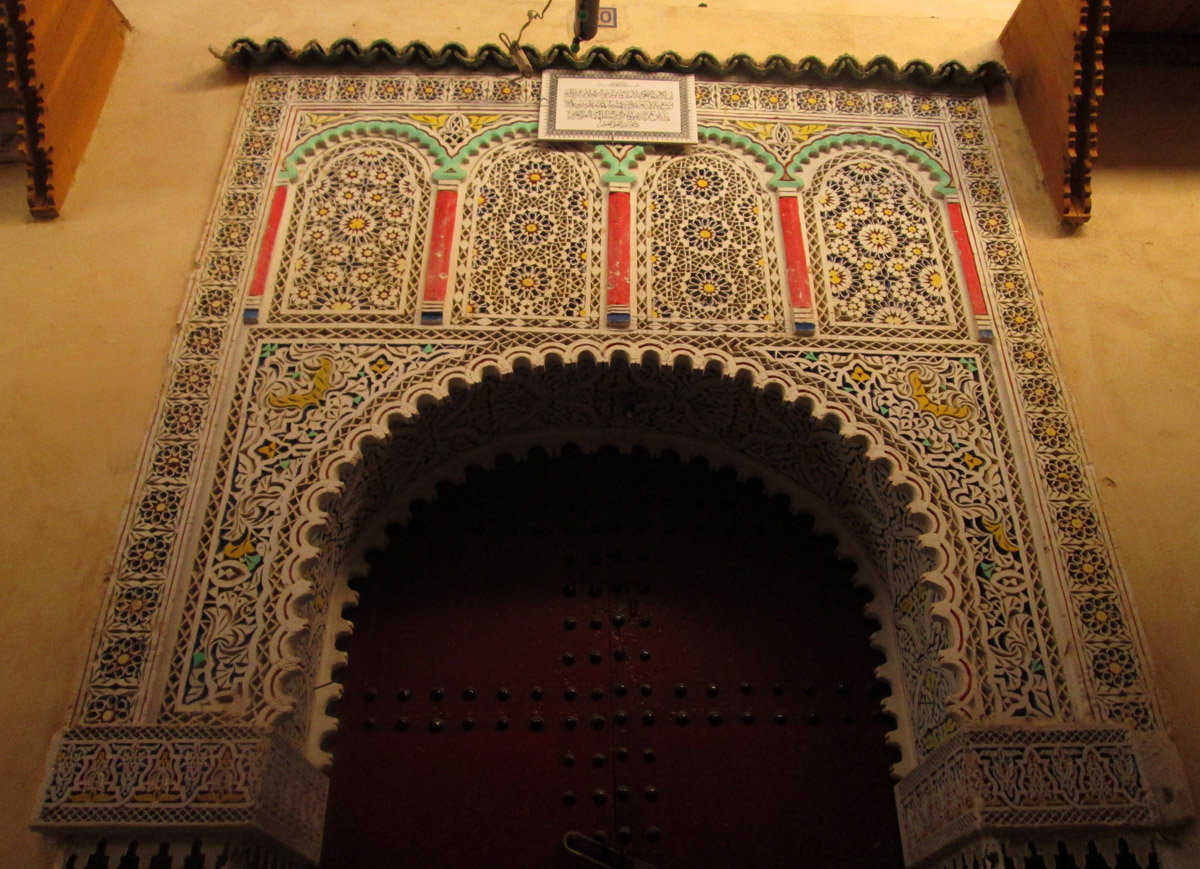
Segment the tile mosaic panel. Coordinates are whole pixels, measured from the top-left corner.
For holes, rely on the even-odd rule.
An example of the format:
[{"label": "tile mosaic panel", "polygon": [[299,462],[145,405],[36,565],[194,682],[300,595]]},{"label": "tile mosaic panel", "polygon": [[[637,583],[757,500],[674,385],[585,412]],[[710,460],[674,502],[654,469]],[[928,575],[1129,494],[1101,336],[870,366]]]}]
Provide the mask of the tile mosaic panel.
[{"label": "tile mosaic panel", "polygon": [[773,221],[774,205],[752,170],[741,157],[718,148],[700,147],[685,156],[657,159],[649,162],[637,202],[637,236],[641,273],[638,327],[649,329],[676,324],[704,328],[716,324],[726,331],[779,332],[785,328],[784,299]]},{"label": "tile mosaic panel", "polygon": [[360,139],[325,156],[296,191],[277,280],[274,317],[324,318],[335,312],[367,312],[412,317],[418,292],[432,184],[426,158],[412,148],[389,141]]},{"label": "tile mosaic panel", "polygon": [[876,332],[907,330],[924,335],[962,330],[960,299],[944,223],[934,202],[911,174],[865,150],[842,153],[818,172],[806,188],[810,237],[823,256],[814,263],[814,280],[824,288],[822,314],[838,325],[875,327]]},{"label": "tile mosaic panel", "polygon": [[581,151],[539,148],[532,140],[491,152],[481,158],[465,191],[462,236],[452,317],[455,321],[477,325],[548,325],[553,326],[598,325],[601,311],[601,266],[603,262],[603,193],[597,168],[588,148]]}]

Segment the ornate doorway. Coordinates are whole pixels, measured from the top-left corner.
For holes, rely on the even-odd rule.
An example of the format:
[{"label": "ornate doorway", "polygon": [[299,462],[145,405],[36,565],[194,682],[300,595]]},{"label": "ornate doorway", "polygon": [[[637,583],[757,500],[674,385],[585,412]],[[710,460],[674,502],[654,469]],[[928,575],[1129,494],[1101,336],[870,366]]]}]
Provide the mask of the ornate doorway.
[{"label": "ornate doorway", "polygon": [[[468,753],[450,751],[423,776],[398,776],[428,798],[435,783],[454,798],[421,816],[384,791],[377,825],[397,830],[411,854],[438,821],[479,854],[461,807],[484,796],[500,808],[481,829],[515,830],[518,806],[548,820],[537,836],[561,859],[564,830],[616,845],[623,826],[649,865],[764,864],[758,833],[787,831],[788,863],[819,861],[813,840],[834,794],[852,776],[840,739],[872,714],[808,705],[863,697],[870,660],[844,695],[802,692],[810,665],[796,648],[747,661],[695,658],[695,650],[768,644],[778,608],[747,596],[750,589],[792,589],[736,555],[757,526],[696,514],[687,536],[641,546],[650,564],[691,565],[691,574],[652,570],[644,596],[604,551],[633,548],[615,531],[512,550],[496,530],[463,531],[474,511],[449,520],[456,533],[440,548],[507,583],[519,630],[477,619],[461,633],[504,631],[502,644],[462,654],[458,672],[395,673],[332,709],[348,575],[387,517],[465,467],[536,444],[670,448],[734,467],[827,519],[874,589],[900,758],[896,799],[907,866],[932,867],[1059,853],[1151,853],[1153,840],[1191,818],[1186,781],[1165,729],[1140,637],[1053,358],[982,95],[702,76],[695,93],[700,143],[683,149],[538,144],[538,81],[448,68],[428,71],[262,73],[252,79],[151,434],[76,708],[55,749],[35,827],[63,839],[78,863],[119,851],[137,859],[150,835],[172,855],[225,854],[230,867],[317,863],[328,792],[326,734],[366,740],[366,765],[386,766],[390,745],[502,745],[531,790],[505,799],[495,768],[450,769]],[[571,481],[566,506],[626,522],[641,487]],[[813,803],[797,803],[801,748],[835,730],[840,738],[811,757],[836,760]],[[618,748],[635,752],[633,734],[656,737],[655,781],[613,778]],[[793,601],[788,636],[832,635],[816,648],[863,648]],[[551,495],[524,485],[489,525],[517,522]],[[763,540],[793,582],[811,557],[790,551],[793,530]],[[445,583],[429,603],[439,629],[453,624],[437,607],[495,591]],[[595,666],[611,684],[600,702],[565,678]],[[531,670],[485,674],[482,664],[510,660],[516,636]],[[418,591],[411,552],[400,561],[399,600]],[[727,622],[752,612],[721,641],[683,631]],[[551,579],[524,563],[527,551],[558,553]],[[719,554],[701,525],[743,528]],[[582,777],[594,753],[606,753],[607,787]],[[738,739],[773,743],[751,764],[732,747]],[[645,630],[629,620],[635,602],[661,612]],[[519,700],[506,732],[483,728]],[[536,751],[554,771],[534,774]],[[396,691],[414,692],[402,713]]]},{"label": "ornate doorway", "polygon": [[836,559],[833,539],[815,535],[810,518],[794,516],[787,501],[697,463],[610,451],[589,455],[570,449],[470,475],[463,487],[446,486],[403,527],[393,527],[387,552],[375,553],[355,611],[336,740],[322,867],[383,865],[561,867],[592,865],[571,850],[613,866],[712,867],[823,865],[878,867],[903,865],[885,737],[894,722],[879,711],[887,687],[872,676],[877,663],[863,606],[870,595],[853,587],[853,564]]}]

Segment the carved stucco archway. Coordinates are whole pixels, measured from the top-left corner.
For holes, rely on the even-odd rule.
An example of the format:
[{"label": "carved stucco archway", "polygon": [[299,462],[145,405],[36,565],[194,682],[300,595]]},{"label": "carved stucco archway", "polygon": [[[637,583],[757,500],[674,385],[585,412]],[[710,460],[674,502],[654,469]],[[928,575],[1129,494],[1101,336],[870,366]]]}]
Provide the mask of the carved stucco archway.
[{"label": "carved stucco archway", "polygon": [[[910,468],[904,445],[815,381],[806,383],[781,366],[692,347],[585,340],[495,353],[426,344],[368,347],[366,357],[329,354],[329,347],[276,346],[252,388],[252,408],[238,443],[228,449],[244,465],[221,501],[222,529],[198,578],[209,580],[194,605],[195,630],[185,629],[169,675],[180,679],[181,694],[165,698],[163,713],[186,717],[211,715],[236,698],[247,698],[243,714],[263,724],[305,727],[306,684],[320,684],[314,648],[303,652],[305,634],[319,632],[346,547],[382,505],[406,494],[407,488],[498,444],[572,437],[626,444],[648,439],[693,444],[715,456],[734,455],[760,475],[776,476],[830,504],[858,534],[881,540],[910,541],[894,565],[875,554],[882,570],[907,574],[904,591],[925,587],[919,619],[936,618],[921,628],[932,644],[914,680],[941,679],[945,709],[926,726],[975,714],[974,678],[961,650],[964,620],[961,583],[945,567],[965,560],[935,481]],[[237,634],[230,595],[240,586],[253,590],[257,636],[242,647],[237,667],[226,658],[223,672],[206,666],[230,636],[205,634],[206,625]],[[269,453],[272,461],[290,423],[303,419],[310,440],[299,474],[258,475],[250,456]],[[362,361],[388,371],[405,367],[395,387],[382,389],[350,412],[338,392],[355,385]],[[319,405],[335,408],[323,426],[303,411]],[[227,680],[208,694],[187,689],[227,674]],[[622,371],[629,382],[623,393],[608,371]],[[862,493],[853,493],[850,476],[861,481]],[[303,370],[312,384],[289,378]],[[290,716],[299,697],[301,713]]]},{"label": "carved stucco archway", "polygon": [[[961,567],[968,559],[960,499],[948,499],[944,479],[929,469],[887,418],[838,394],[831,384],[790,364],[797,353],[744,354],[680,343],[584,339],[505,349],[492,342],[287,342],[276,336],[248,345],[241,377],[239,423],[227,433],[219,467],[231,469],[213,492],[174,656],[159,656],[160,675],[144,688],[156,705],[154,738],[172,743],[200,728],[218,756],[232,735],[255,745],[242,751],[265,765],[259,776],[288,786],[288,799],[255,794],[251,804],[304,801],[309,814],[275,826],[255,820],[301,855],[316,853],[324,785],[300,769],[324,762],[317,745],[332,723],[323,710],[333,695],[334,635],[344,629],[345,579],[380,523],[472,463],[534,444],[644,445],[700,455],[762,479],[827,521],[860,563],[876,597],[874,615],[885,627],[876,637],[890,658],[883,675],[892,681],[905,784],[932,783],[900,811],[906,840],[916,859],[963,838],[964,830],[947,834],[938,812],[967,810],[980,783],[964,781],[959,767],[973,739],[995,743],[996,727],[971,723],[987,717],[965,640],[979,615],[965,609]],[[935,384],[937,370],[899,358],[890,374],[877,359],[853,353],[832,362],[847,378],[891,377],[893,401],[908,402],[917,418],[968,420],[968,392],[947,382],[940,411],[916,384]],[[1154,801],[1132,734],[1120,728],[1072,728],[1102,749],[1073,759],[1126,770],[1111,783],[1138,806]],[[198,702],[186,692],[218,674],[207,662],[229,663],[234,654],[243,656],[226,681]],[[933,719],[912,700],[921,684],[944,687]],[[292,463],[275,461],[283,444],[295,444],[298,424],[308,444]],[[961,804],[945,801],[948,773],[964,790]],[[1035,731],[1053,749],[1061,740],[1045,727]],[[364,396],[360,386],[373,369],[376,389]],[[1001,731],[1020,741],[1028,734],[1010,725]],[[86,753],[84,732],[66,736]],[[151,805],[161,817],[176,807]],[[1149,807],[1136,810],[1149,822]]]},{"label": "carved stucco archway", "polygon": [[[320,651],[304,649],[306,635],[297,632],[287,641],[294,654],[274,664],[276,670],[303,674],[286,680],[300,708],[300,726],[315,719],[309,733],[310,757],[319,758],[317,747],[332,723],[321,711],[336,690],[330,669],[342,659],[331,643],[344,626],[337,606],[349,598],[344,579],[358,568],[358,553],[375,542],[383,524],[403,516],[412,500],[430,496],[437,482],[458,478],[469,464],[489,464],[497,453],[522,454],[534,445],[554,449],[570,441],[591,450],[603,445],[676,450],[763,480],[771,490],[786,493],[795,508],[816,515],[865,569],[860,578],[876,595],[872,614],[884,627],[875,640],[890,659],[883,675],[896,687],[889,708],[901,724],[893,738],[904,756],[896,774],[906,773],[919,759],[905,696],[935,678],[949,690],[926,727],[950,721],[948,705],[969,706],[972,678],[961,654],[961,591],[944,569],[956,545],[945,515],[929,500],[927,482],[904,471],[904,457],[878,433],[817,392],[767,375],[759,366],[738,368],[732,377],[723,372],[728,360],[708,359],[703,370],[693,368],[694,357],[680,354],[663,366],[656,351],[627,344],[583,345],[484,359],[477,367],[450,372],[436,384],[415,385],[410,401],[400,398],[384,420],[388,434],[379,438],[379,421],[364,420],[342,449],[321,463],[321,479],[313,481],[303,501],[320,505],[320,513],[299,517],[293,538],[326,541],[318,554],[310,546],[293,548],[281,570],[312,585],[308,593],[333,602],[326,608],[329,627],[312,626]],[[933,665],[937,672],[911,672],[903,679],[892,601],[896,585],[909,592],[919,583],[931,591],[929,611],[901,616],[907,647],[918,633],[938,643],[907,666]],[[401,475],[384,470],[404,462],[409,432],[426,441],[447,441],[446,420],[453,420],[452,449]],[[325,685],[311,708],[307,688]],[[873,550],[857,538],[864,534],[883,544]],[[408,402],[421,409],[412,417],[397,409]],[[328,532],[333,527],[350,529],[333,539]],[[848,500],[855,485],[861,504]],[[315,672],[306,672],[306,661],[317,661]]]}]

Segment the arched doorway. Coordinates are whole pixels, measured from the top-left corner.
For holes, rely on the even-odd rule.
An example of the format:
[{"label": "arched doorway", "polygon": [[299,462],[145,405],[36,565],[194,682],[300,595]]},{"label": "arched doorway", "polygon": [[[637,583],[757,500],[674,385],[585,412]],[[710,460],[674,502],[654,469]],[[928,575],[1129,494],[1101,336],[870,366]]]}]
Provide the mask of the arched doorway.
[{"label": "arched doorway", "polygon": [[870,623],[862,614],[867,593],[853,588],[853,564],[836,559],[833,540],[814,534],[811,518],[793,514],[785,497],[766,498],[760,486],[674,457],[608,450],[589,455],[570,447],[554,458],[543,453],[468,475],[465,486],[443,486],[434,502],[418,504],[410,523],[390,529],[390,548],[369,558],[369,575],[355,583],[361,595],[340,704],[322,866],[568,867],[590,865],[571,849],[613,866],[687,867],[802,866],[882,867],[902,865],[885,735],[895,722],[878,714],[886,686],[875,680]]}]

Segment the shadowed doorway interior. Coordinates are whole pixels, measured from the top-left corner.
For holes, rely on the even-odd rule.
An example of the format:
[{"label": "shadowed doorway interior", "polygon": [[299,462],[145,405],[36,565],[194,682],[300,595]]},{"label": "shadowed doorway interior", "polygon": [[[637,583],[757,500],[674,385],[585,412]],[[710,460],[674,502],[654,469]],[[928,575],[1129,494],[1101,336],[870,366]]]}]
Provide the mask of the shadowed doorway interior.
[{"label": "shadowed doorway interior", "polygon": [[870,869],[903,865],[889,767],[897,759],[884,741],[894,722],[879,713],[887,688],[872,675],[881,658],[868,645],[875,624],[862,615],[869,594],[852,586],[853,564],[835,558],[833,539],[813,534],[811,518],[795,515],[784,496],[766,497],[761,484],[673,456],[603,450],[591,455],[569,446],[558,457],[535,451],[526,461],[498,460],[494,470],[469,472],[462,486],[442,485],[434,501],[414,504],[410,522],[389,528],[389,547],[368,557],[369,575],[352,583],[362,597],[351,618],[344,697],[331,709],[338,719],[322,867],[568,867],[600,864],[633,867],[836,867]]}]

